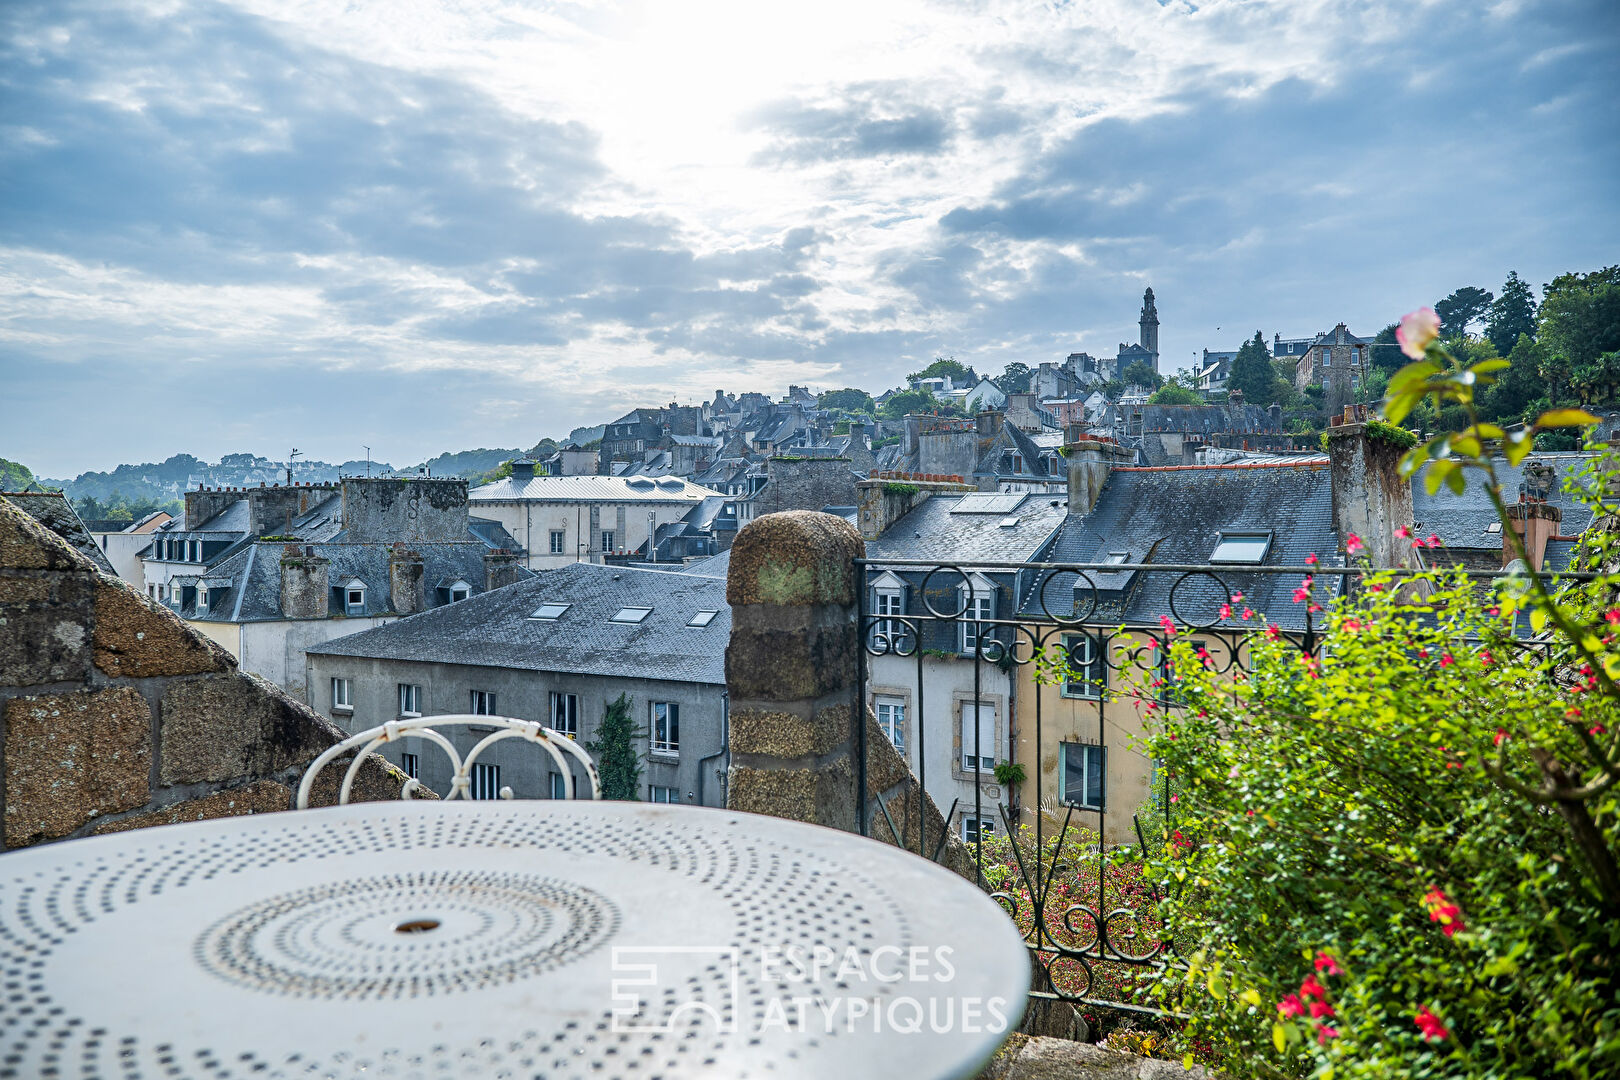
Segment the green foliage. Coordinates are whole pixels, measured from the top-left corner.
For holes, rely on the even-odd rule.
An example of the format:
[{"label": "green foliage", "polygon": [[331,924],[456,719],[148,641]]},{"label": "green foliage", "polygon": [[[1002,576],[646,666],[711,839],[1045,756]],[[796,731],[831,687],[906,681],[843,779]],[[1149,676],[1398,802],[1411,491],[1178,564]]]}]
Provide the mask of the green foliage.
[{"label": "green foliage", "polygon": [[971,385],[978,381],[977,376],[972,368],[957,361],[952,357],[937,358],[925,368],[908,376],[908,380],[925,378],[950,377],[956,386]]},{"label": "green foliage", "polygon": [[1620,264],[1587,274],[1572,273],[1561,275],[1545,286],[1538,318],[1538,340],[1550,355],[1562,357],[1571,368],[1594,362],[1604,353],[1620,350]]},{"label": "green foliage", "polygon": [[1025,768],[1021,763],[1003,761],[994,765],[994,773],[997,784],[1004,787],[1017,788],[1025,782],[1027,775]]},{"label": "green foliage", "polygon": [[1245,404],[1268,405],[1275,399],[1277,376],[1270,359],[1270,353],[1260,332],[1256,331],[1253,338],[1244,342],[1233,362],[1228,391],[1241,390]]},{"label": "green foliage", "polygon": [[1470,325],[1485,318],[1491,308],[1493,295],[1490,291],[1466,285],[1435,304],[1435,312],[1441,319],[1443,335],[1448,338],[1456,338],[1465,336]]},{"label": "green foliage", "polygon": [[19,463],[0,457],[0,491],[20,492],[36,481],[34,475],[29,468]]},{"label": "green foliage", "polygon": [[[432,477],[462,477],[470,480],[485,476],[511,459],[524,456],[526,452],[516,449],[482,449],[443,453],[422,463],[418,468],[427,468]],[[533,457],[548,456],[555,451],[555,443],[547,439],[527,455]]]},{"label": "green foliage", "polygon": [[1164,380],[1148,362],[1139,360],[1128,365],[1121,374],[1121,379],[1125,384],[1138,386],[1150,389],[1156,389],[1163,384]]},{"label": "green foliage", "polygon": [[886,494],[901,497],[907,497],[917,494],[920,489],[916,485],[898,482],[886,482],[883,489]]},{"label": "green foliage", "polygon": [[1148,404],[1179,405],[1196,405],[1204,403],[1204,399],[1198,392],[1173,381],[1168,381],[1148,398]]},{"label": "green foliage", "polygon": [[1418,438],[1408,430],[1373,418],[1365,426],[1365,433],[1368,438],[1381,441],[1403,450],[1409,450],[1417,445]]},{"label": "green foliage", "polygon": [[856,388],[846,388],[824,392],[818,396],[818,407],[828,410],[840,410],[875,415],[877,410],[873,398],[863,390]]},{"label": "green foliage", "polygon": [[104,500],[88,495],[71,499],[76,512],[84,520],[137,521],[156,511],[165,511],[175,517],[183,515],[184,505],[181,500],[160,501],[149,497],[128,498],[121,492],[115,491]]},{"label": "green foliage", "polygon": [[897,420],[909,414],[927,414],[962,415],[962,411],[954,402],[938,398],[926,389],[903,390],[893,395],[881,407],[879,414],[884,419]]},{"label": "green foliage", "polygon": [[1485,335],[1500,355],[1507,355],[1523,335],[1534,338],[1536,331],[1536,305],[1534,295],[1529,285],[1520,279],[1515,271],[1510,271],[1501,293],[1492,304],[1485,328]]},{"label": "green foliage", "polygon": [[1032,373],[1028,365],[1018,362],[1012,362],[1005,366],[1003,374],[992,381],[1003,392],[1008,394],[1029,392],[1030,388]]},{"label": "green foliage", "polygon": [[586,743],[586,748],[597,757],[597,764],[604,800],[639,801],[641,763],[633,743],[647,732],[636,728],[631,718],[631,702],[622,692],[616,700],[608,704],[595,741]]},{"label": "green foliage", "polygon": [[1374,369],[1383,371],[1387,374],[1391,374],[1405,364],[1406,359],[1399,346],[1396,336],[1397,324],[1390,324],[1382,329],[1374,338],[1369,350],[1370,361]]}]

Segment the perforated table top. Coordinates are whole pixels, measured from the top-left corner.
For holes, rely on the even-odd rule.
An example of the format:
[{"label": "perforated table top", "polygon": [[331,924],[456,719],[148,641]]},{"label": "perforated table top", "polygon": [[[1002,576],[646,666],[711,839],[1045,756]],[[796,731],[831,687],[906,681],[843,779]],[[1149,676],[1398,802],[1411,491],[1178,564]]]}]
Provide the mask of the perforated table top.
[{"label": "perforated table top", "polygon": [[601,802],[375,803],[193,823],[49,845],[0,856],[0,1077],[373,1077],[439,1079],[474,1077],[972,1077],[1022,1015],[1030,969],[1019,933],[997,904],[969,883],[919,857],[850,834],[759,816],[687,807]]}]

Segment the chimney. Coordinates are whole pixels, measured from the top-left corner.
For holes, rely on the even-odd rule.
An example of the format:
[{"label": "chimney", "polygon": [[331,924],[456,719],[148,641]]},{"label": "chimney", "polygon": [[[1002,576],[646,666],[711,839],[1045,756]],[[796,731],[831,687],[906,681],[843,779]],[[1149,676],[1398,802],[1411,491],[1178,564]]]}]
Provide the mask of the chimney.
[{"label": "chimney", "polygon": [[313,549],[291,544],[284,547],[280,563],[281,577],[281,608],[283,616],[290,619],[325,619],[329,616],[330,598],[329,572],[330,560],[314,554]]},{"label": "chimney", "polygon": [[983,439],[992,439],[999,433],[1005,414],[998,410],[985,410],[976,414],[976,424],[979,437]]},{"label": "chimney", "polygon": [[1384,440],[1368,438],[1366,423],[1340,422],[1328,428],[1327,448],[1330,459],[1332,508],[1341,554],[1348,535],[1353,533],[1362,541],[1366,555],[1375,568],[1416,567],[1416,559],[1410,542],[1396,536],[1396,529],[1413,529],[1412,485],[1398,473],[1398,464],[1403,452],[1401,446]]},{"label": "chimney", "polygon": [[522,458],[511,461],[511,479],[516,483],[522,483],[534,478],[537,463],[534,459],[526,458]]},{"label": "chimney", "polygon": [[485,590],[491,591],[516,582],[521,578],[521,566],[515,553],[503,550],[491,550],[484,555],[485,573]]},{"label": "chimney", "polygon": [[910,455],[916,454],[919,450],[920,420],[919,416],[907,414],[903,419],[903,439],[902,444],[905,454]]},{"label": "chimney", "polygon": [[422,555],[396,543],[391,550],[389,562],[390,603],[393,610],[401,615],[409,615],[423,611],[425,607],[425,567]]},{"label": "chimney", "polygon": [[[1555,474],[1552,465],[1542,461],[1533,460],[1526,463],[1523,470],[1524,479],[1518,502],[1507,507],[1508,516],[1514,532],[1522,539],[1532,570],[1540,571],[1544,564],[1548,540],[1558,534],[1561,520],[1561,508],[1546,501],[1554,486]],[[1504,567],[1517,556],[1509,537],[1504,534],[1502,560]]]},{"label": "chimney", "polygon": [[1083,437],[1065,445],[1064,451],[1068,464],[1068,509],[1070,513],[1085,514],[1093,508],[1111,470],[1116,467],[1132,465],[1135,459],[1134,452],[1111,440],[1105,441],[1097,438]]},{"label": "chimney", "polygon": [[1269,425],[1273,432],[1280,432],[1282,429],[1282,406],[1277,403],[1273,403],[1267,408],[1268,414]]}]

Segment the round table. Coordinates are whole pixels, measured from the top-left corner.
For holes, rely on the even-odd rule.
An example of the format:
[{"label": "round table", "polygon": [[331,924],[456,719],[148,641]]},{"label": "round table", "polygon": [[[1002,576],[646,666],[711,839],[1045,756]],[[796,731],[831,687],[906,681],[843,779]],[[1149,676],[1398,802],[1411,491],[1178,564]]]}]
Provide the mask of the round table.
[{"label": "round table", "polygon": [[1021,1018],[1030,976],[1021,935],[996,903],[968,882],[914,855],[847,833],[756,815],[688,807],[602,802],[368,803],[200,822],[54,844],[0,856],[0,1077],[378,1077],[441,1080],[452,1077],[972,1077]]}]

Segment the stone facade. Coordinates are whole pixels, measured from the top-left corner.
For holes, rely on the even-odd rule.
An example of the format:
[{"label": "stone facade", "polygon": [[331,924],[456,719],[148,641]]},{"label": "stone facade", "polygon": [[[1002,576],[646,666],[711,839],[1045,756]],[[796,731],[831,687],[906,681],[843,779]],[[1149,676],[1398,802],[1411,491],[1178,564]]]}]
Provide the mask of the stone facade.
[{"label": "stone facade", "polygon": [[[238,671],[233,657],[123,581],[102,573],[58,537],[9,504],[0,503],[0,767],[4,849],[121,828],[288,808],[304,765],[343,736],[341,731],[266,681]],[[358,798],[397,798],[404,777],[380,762],[363,768]]]}]

